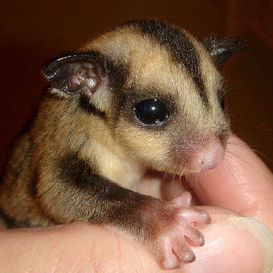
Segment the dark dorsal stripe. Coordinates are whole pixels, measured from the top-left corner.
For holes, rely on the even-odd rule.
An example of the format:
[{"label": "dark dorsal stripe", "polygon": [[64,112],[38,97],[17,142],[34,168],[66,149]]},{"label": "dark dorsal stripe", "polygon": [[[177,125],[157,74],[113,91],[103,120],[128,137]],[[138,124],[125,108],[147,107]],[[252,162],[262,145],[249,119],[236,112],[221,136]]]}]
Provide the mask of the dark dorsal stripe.
[{"label": "dark dorsal stripe", "polygon": [[186,36],[181,31],[178,27],[154,20],[134,20],[124,24],[127,25],[131,25],[137,27],[141,32],[150,36],[168,48],[174,60],[180,64],[183,64],[185,68],[192,77],[196,85],[198,92],[205,103],[209,102],[208,101],[205,90],[201,75],[199,63],[194,46],[192,44]]}]

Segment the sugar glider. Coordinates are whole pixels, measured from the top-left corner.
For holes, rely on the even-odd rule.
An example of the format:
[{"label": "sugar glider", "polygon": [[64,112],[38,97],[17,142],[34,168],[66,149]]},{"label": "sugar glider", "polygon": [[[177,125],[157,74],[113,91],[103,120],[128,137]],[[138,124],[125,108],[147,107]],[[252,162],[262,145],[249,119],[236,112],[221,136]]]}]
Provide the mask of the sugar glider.
[{"label": "sugar glider", "polygon": [[184,193],[173,200],[169,201],[138,193],[136,189],[145,172],[151,170],[179,175],[199,172],[205,169],[215,167],[223,158],[227,136],[230,131],[229,122],[224,103],[225,84],[216,67],[233,53],[243,48],[243,42],[238,38],[224,38],[212,37],[200,42],[178,27],[155,20],[136,20],[125,23],[89,42],[77,52],[62,56],[45,65],[42,71],[50,85],[49,92],[43,97],[37,114],[28,131],[17,139],[2,182],[0,186],[0,206],[2,216],[8,227],[31,227],[82,221],[114,226],[127,231],[147,246],[164,268],[172,268],[195,259],[191,245],[204,245],[204,238],[196,227],[196,223],[209,223],[209,214],[190,206],[190,193]]}]

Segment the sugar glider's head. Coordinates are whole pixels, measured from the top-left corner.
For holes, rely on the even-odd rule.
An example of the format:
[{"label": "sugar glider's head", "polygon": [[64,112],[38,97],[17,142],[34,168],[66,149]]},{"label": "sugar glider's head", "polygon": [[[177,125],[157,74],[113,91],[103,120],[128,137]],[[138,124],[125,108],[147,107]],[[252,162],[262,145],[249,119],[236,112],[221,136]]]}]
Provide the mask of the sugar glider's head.
[{"label": "sugar glider's head", "polygon": [[230,129],[224,102],[225,86],[223,80],[216,67],[226,59],[234,52],[242,48],[243,42],[237,38],[223,38],[211,37],[200,43],[186,32],[178,27],[153,20],[144,20],[126,23],[90,42],[78,52],[61,57],[46,65],[43,70],[44,74],[51,83],[52,91],[88,110],[88,115],[84,114],[88,123],[95,118],[105,125],[111,134],[104,136],[113,138],[127,156],[145,166],[156,170],[179,174],[199,171],[216,166],[223,158],[226,140]]}]

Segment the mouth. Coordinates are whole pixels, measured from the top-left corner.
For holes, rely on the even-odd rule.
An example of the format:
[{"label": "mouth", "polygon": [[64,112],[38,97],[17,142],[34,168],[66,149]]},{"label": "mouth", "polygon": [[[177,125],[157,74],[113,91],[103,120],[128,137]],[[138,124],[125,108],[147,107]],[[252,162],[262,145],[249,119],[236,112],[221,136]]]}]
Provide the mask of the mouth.
[{"label": "mouth", "polygon": [[[187,191],[191,192],[192,196],[194,196],[194,194],[190,187],[190,183],[188,183],[186,174],[182,176],[168,172],[155,171],[155,170],[150,169],[146,171],[146,172],[143,178],[140,182],[138,190],[141,193],[169,201],[175,198],[184,192]],[[197,199],[193,197],[193,203],[198,205],[198,200],[194,200]]]}]

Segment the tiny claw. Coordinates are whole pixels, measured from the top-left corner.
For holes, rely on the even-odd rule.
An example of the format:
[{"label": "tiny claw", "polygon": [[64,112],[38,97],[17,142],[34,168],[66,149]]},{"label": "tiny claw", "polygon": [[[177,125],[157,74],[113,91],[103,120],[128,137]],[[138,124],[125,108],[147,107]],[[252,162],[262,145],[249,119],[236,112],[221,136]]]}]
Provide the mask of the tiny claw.
[{"label": "tiny claw", "polygon": [[205,211],[203,211],[202,210],[201,215],[204,220],[204,223],[209,224],[211,223],[211,219],[209,214]]},{"label": "tiny claw", "polygon": [[162,263],[163,268],[166,269],[172,269],[179,268],[180,266],[180,265],[177,260],[173,260],[167,259],[166,261],[165,259]]},{"label": "tiny claw", "polygon": [[186,241],[191,245],[190,241],[191,242],[195,245],[198,246],[203,246],[205,242],[205,241],[204,237],[202,233],[195,229],[193,229],[191,230],[187,232],[186,231],[185,237]]},{"label": "tiny claw", "polygon": [[203,236],[204,235],[201,236],[195,240],[195,243],[200,246],[203,246],[205,242],[205,240]]},{"label": "tiny claw", "polygon": [[189,263],[194,262],[196,258],[193,252],[191,251],[187,251],[189,252],[185,252],[182,257],[183,262],[185,263]]}]

